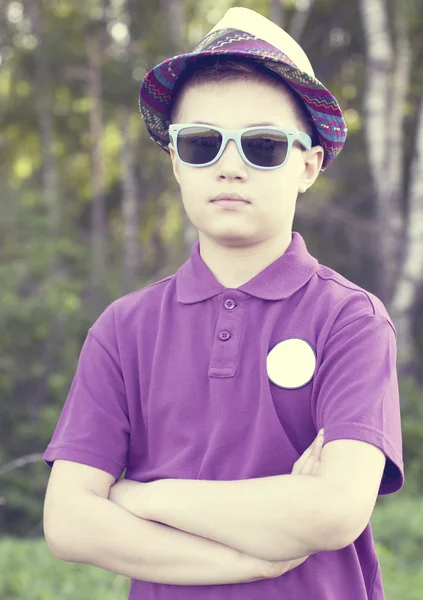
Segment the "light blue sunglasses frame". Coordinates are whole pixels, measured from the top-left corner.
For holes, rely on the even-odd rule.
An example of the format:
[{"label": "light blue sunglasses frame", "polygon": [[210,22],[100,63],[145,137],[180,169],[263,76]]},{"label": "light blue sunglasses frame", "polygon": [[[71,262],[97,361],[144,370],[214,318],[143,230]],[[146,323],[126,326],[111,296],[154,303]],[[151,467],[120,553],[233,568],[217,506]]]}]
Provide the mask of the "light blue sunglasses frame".
[{"label": "light blue sunglasses frame", "polygon": [[[196,123],[194,124],[171,124],[169,127],[169,137],[175,149],[177,158],[184,164],[194,167],[207,167],[217,162],[223,153],[229,140],[234,140],[241,156],[246,163],[252,167],[264,170],[272,170],[283,167],[289,159],[294,141],[298,141],[306,150],[310,150],[312,146],[312,141],[309,135],[296,129],[288,129],[271,126],[258,126],[235,130],[230,130],[205,124]],[[255,130],[267,130],[280,132],[286,135],[288,143],[288,148],[285,160],[279,165],[268,167],[257,165],[248,160],[243,150],[241,143],[241,136],[246,132],[254,131]],[[222,136],[222,144],[215,158],[211,162],[200,164],[194,164],[182,160],[179,154],[177,142],[179,132],[185,128],[194,129],[192,128],[204,127],[219,132]]]}]

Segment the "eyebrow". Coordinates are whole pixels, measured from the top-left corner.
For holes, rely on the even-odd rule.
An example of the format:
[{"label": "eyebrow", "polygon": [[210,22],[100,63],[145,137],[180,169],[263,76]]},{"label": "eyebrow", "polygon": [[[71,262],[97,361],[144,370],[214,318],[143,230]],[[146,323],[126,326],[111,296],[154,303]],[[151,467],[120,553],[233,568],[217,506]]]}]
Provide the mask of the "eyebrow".
[{"label": "eyebrow", "polygon": [[[263,122],[259,123],[255,123],[247,125],[245,127],[266,126],[273,126],[278,127],[280,126],[275,123],[271,122]],[[197,121],[193,121],[189,124],[196,124],[196,123],[214,126],[219,127],[218,125],[211,123],[210,123],[206,121],[196,120]]]}]

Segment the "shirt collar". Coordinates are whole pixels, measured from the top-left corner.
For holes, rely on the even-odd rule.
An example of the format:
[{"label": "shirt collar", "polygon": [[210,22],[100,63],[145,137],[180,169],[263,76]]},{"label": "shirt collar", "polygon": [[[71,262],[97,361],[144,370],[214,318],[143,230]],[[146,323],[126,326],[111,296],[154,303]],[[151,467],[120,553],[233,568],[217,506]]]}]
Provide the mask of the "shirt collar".
[{"label": "shirt collar", "polygon": [[[309,254],[304,240],[298,232],[292,231],[291,242],[283,255],[278,258],[250,280],[236,289],[256,297],[267,300],[280,300],[288,297],[293,294],[308,282],[317,269],[318,260]],[[176,272],[176,287],[177,301],[188,304],[201,301],[222,293],[226,288],[217,279],[203,260],[200,253],[199,239],[192,246],[190,257]]]}]

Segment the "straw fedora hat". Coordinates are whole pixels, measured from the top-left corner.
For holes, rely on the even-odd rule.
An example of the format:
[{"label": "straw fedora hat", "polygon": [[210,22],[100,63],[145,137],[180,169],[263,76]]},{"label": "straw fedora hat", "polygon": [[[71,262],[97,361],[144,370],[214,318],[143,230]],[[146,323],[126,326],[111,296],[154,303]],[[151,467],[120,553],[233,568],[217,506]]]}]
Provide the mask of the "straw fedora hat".
[{"label": "straw fedora hat", "polygon": [[347,127],[337,100],[332,94],[315,76],[313,68],[306,54],[299,44],[285,31],[273,22],[255,11],[244,7],[231,7],[221,19],[195,47],[191,52],[180,54],[165,60],[148,71],[141,84],[139,95],[139,110],[151,139],[169,154],[169,117],[175,86],[179,78],[187,67],[197,64],[200,68],[202,57],[220,55],[233,58],[240,57],[252,60],[280,76],[291,88],[303,102],[313,121],[319,145],[324,148],[324,159],[321,171],[323,172],[342,150],[347,134]]}]

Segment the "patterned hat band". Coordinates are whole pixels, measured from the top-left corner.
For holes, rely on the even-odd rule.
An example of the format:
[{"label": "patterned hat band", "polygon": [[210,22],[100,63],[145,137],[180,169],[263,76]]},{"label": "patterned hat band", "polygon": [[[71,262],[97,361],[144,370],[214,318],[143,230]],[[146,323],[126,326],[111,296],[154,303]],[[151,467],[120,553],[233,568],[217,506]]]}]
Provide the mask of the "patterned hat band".
[{"label": "patterned hat band", "polygon": [[[143,79],[140,90],[139,99],[140,112],[151,139],[168,153],[170,116],[173,94],[177,81],[186,69],[199,61],[201,67],[201,57],[222,55],[226,57],[240,58],[253,60],[282,78],[302,100],[305,108],[309,113],[314,124],[318,143],[324,150],[324,158],[321,171],[323,172],[336,157],[342,149],[347,136],[347,127],[337,100],[323,84],[315,78],[310,62],[302,49],[287,33],[272,22],[250,9],[235,7],[228,10],[221,20],[195,47],[192,52],[181,54],[167,59],[150,70]],[[234,26],[226,28],[225,24],[239,22],[239,29]],[[260,32],[260,37],[249,32],[254,30]]]}]

